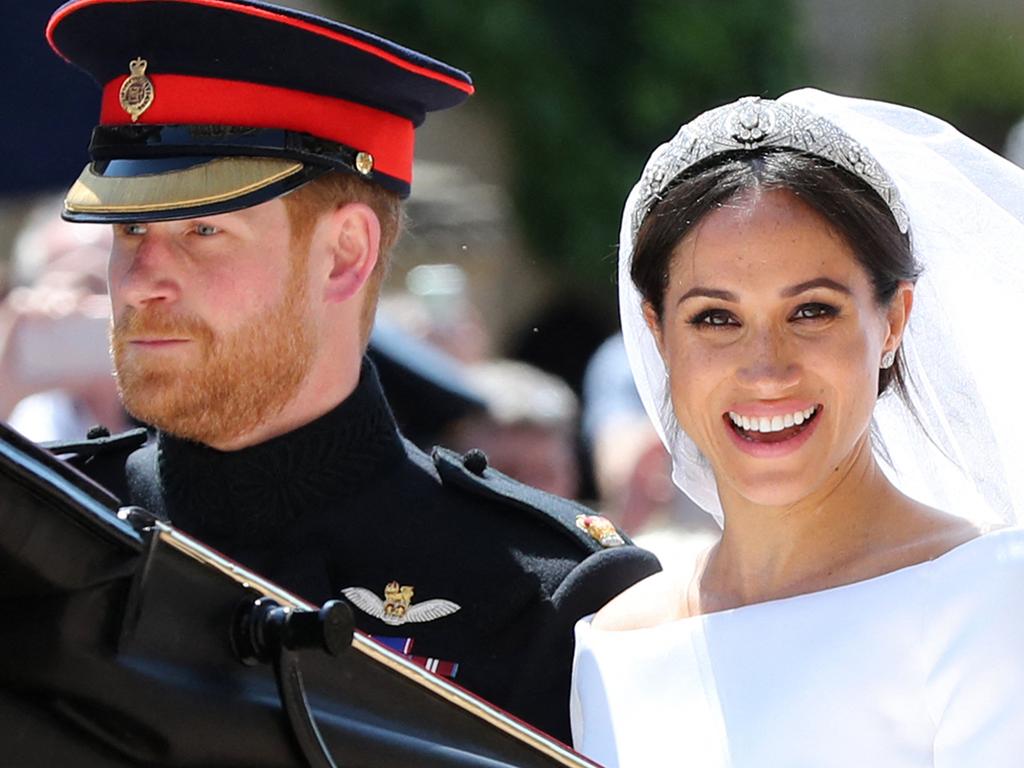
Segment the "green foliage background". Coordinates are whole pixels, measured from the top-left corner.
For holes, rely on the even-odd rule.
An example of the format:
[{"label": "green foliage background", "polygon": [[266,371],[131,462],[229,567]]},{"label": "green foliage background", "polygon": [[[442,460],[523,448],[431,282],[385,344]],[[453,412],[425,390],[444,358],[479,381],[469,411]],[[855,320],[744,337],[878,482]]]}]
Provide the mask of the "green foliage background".
[{"label": "green foliage background", "polygon": [[579,288],[594,287],[609,295],[622,203],[654,146],[672,136],[678,125],[704,109],[751,92],[774,96],[796,84],[802,69],[794,10],[789,0],[734,0],[730,2],[627,0],[495,0],[481,4],[441,0],[377,0],[371,3],[339,3],[353,22],[470,71],[477,89],[476,98],[498,113],[508,128],[514,155],[512,194],[520,225],[534,253],[568,275]]},{"label": "green foliage background", "polygon": [[911,105],[944,118],[968,135],[996,151],[1001,151],[1009,128],[1024,115],[1024,22],[1022,17],[999,19],[967,9],[946,8],[934,14],[918,26],[907,44],[889,46],[887,55],[882,58],[875,76],[874,97]]}]

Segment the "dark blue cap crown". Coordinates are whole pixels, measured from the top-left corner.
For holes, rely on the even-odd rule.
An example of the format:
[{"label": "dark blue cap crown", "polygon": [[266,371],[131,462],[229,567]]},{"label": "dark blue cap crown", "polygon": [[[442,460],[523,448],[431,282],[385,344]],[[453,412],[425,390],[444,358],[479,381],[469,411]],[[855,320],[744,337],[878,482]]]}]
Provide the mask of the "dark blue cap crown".
[{"label": "dark blue cap crown", "polygon": [[403,196],[408,195],[412,172],[413,132],[428,112],[457,105],[474,91],[467,74],[372,34],[313,15],[249,0],[72,0],[54,14],[46,32],[54,51],[91,74],[103,90],[99,124],[90,148],[93,161],[67,196],[66,217],[92,221],[178,218],[245,207],[277,196],[330,169],[348,170]]}]

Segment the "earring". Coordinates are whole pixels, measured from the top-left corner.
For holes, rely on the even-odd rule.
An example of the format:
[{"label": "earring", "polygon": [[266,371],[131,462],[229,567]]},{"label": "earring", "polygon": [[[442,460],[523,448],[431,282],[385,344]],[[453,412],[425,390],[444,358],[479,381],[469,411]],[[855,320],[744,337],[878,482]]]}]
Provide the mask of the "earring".
[{"label": "earring", "polygon": [[883,354],[880,363],[880,369],[886,369],[890,368],[893,364],[895,359],[895,350],[889,350]]}]

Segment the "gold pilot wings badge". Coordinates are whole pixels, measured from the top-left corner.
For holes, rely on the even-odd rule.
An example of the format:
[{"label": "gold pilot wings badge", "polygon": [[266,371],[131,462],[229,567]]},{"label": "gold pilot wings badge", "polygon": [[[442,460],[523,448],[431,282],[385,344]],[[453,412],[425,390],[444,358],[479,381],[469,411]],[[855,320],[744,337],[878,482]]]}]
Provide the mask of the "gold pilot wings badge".
[{"label": "gold pilot wings badge", "polygon": [[383,600],[370,590],[362,587],[352,587],[341,589],[342,594],[357,608],[389,625],[396,626],[408,623],[418,623],[432,621],[452,614],[460,610],[460,606],[452,601],[441,599],[431,599],[416,605],[412,604],[414,590],[412,586],[400,585],[396,580],[386,584]]}]

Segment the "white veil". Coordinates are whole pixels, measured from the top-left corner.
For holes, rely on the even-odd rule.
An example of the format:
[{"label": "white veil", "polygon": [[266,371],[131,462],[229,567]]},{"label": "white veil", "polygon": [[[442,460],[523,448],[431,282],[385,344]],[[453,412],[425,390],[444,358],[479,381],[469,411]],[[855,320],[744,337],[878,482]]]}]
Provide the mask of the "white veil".
[{"label": "white veil", "polygon": [[[915,255],[924,270],[917,286],[912,317],[902,345],[914,405],[924,431],[897,396],[884,394],[875,408],[876,451],[887,474],[903,492],[933,506],[980,522],[1011,523],[1024,518],[1024,406],[1018,426],[1014,407],[1024,399],[1024,170],[977,144],[937,118],[903,106],[840,96],[805,88],[779,98],[823,117],[865,148],[894,181],[907,212]],[[641,298],[629,276],[637,224],[650,200],[650,174],[645,172],[646,184],[638,183],[627,200],[620,234],[619,283],[621,319],[627,352],[641,400],[672,457],[674,482],[722,525],[722,512],[711,467],[676,423],[668,397],[665,368],[641,313]],[[679,135],[654,151],[645,170],[666,166],[666,160],[684,153]],[[659,179],[662,192],[672,178]]]}]

